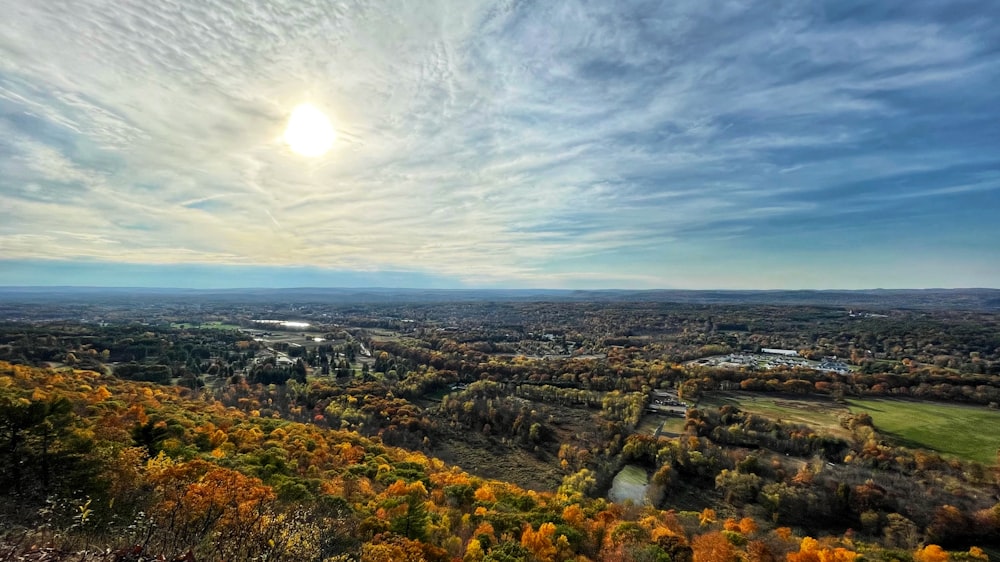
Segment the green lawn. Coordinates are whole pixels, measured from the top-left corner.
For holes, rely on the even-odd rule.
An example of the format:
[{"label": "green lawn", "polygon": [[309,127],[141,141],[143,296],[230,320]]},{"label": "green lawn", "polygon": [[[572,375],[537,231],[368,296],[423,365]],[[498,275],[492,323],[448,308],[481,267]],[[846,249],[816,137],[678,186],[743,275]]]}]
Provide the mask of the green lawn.
[{"label": "green lawn", "polygon": [[715,392],[706,394],[698,404],[698,408],[717,408],[727,404],[737,405],[741,410],[788,422],[806,424],[819,430],[846,437],[848,432],[840,426],[839,419],[849,410],[853,413],[865,412],[871,415],[878,432],[906,447],[932,450],[946,456],[995,465],[1000,444],[1000,411],[990,410],[982,406],[887,399],[849,399],[846,406],[825,398],[742,392]]},{"label": "green lawn", "polygon": [[948,456],[977,461],[989,465],[995,464],[1000,443],[1000,412],[981,407],[942,403],[881,399],[850,399],[849,404],[853,413],[865,412],[871,415],[878,431],[883,434],[898,439],[903,445],[930,449]]}]

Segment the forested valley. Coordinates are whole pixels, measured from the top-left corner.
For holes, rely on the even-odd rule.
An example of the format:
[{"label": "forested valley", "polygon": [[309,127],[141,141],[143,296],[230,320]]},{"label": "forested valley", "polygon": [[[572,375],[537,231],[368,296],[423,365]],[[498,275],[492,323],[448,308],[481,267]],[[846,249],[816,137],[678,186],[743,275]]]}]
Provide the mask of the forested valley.
[{"label": "forested valley", "polygon": [[[889,308],[793,304],[537,301],[373,302],[347,303],[289,296],[282,301],[143,298],[7,302],[0,309],[0,560],[356,560],[788,562],[986,560],[1000,556],[1000,312],[979,308],[920,306]],[[629,498],[620,497],[620,479],[627,471],[640,477]]]}]

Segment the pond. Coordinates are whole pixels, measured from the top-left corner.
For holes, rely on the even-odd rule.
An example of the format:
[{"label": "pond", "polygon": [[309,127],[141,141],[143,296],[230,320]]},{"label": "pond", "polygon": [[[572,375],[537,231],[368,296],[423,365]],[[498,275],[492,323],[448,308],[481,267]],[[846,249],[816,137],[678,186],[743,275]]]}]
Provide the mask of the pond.
[{"label": "pond", "polygon": [[613,479],[611,488],[608,494],[608,499],[614,502],[619,503],[629,500],[638,505],[642,505],[646,503],[646,492],[649,486],[648,479],[648,474],[644,468],[634,465],[629,464],[624,466],[620,472]]}]

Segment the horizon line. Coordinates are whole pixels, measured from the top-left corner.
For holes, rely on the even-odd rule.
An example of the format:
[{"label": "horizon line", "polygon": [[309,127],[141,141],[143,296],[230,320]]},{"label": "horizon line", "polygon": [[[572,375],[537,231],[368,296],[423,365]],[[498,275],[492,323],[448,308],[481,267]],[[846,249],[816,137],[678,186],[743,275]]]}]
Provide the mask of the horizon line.
[{"label": "horizon line", "polygon": [[623,292],[640,293],[663,292],[743,292],[851,292],[892,291],[1000,291],[1000,287],[908,287],[886,288],[882,287],[860,288],[736,288],[650,288],[634,289],[607,287],[603,288],[555,288],[535,287],[527,288],[505,287],[453,287],[447,288],[435,287],[377,286],[295,286],[272,287],[266,286],[219,287],[162,286],[120,285],[10,285],[0,284],[0,291],[9,290],[64,290],[68,289],[83,290],[117,290],[196,291],[237,291],[350,290],[413,291],[464,292],[490,292],[505,291],[528,292],[536,291],[555,292]]}]

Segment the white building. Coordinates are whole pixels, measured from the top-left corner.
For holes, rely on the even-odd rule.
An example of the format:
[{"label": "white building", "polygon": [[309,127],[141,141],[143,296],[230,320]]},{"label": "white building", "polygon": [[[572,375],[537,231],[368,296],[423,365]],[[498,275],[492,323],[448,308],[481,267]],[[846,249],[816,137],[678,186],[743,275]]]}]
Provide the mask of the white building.
[{"label": "white building", "polygon": [[787,356],[798,356],[798,352],[794,350],[779,349],[771,348],[762,348],[760,352],[767,354],[773,354]]}]

